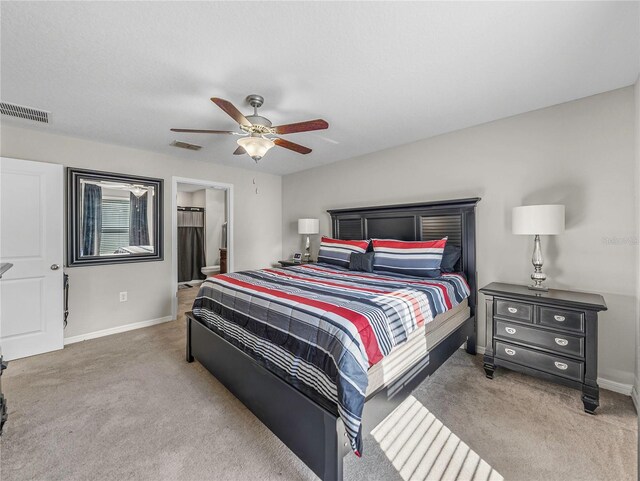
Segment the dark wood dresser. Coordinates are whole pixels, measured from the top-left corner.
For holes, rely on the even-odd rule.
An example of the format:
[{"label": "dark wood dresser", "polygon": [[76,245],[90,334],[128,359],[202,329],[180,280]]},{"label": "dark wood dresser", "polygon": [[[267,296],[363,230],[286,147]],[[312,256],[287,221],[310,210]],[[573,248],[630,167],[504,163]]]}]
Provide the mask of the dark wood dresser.
[{"label": "dark wood dresser", "polygon": [[220,274],[226,274],[228,270],[227,263],[227,248],[221,248],[219,249],[220,261]]},{"label": "dark wood dresser", "polygon": [[301,261],[297,262],[291,259],[287,260],[281,260],[277,262],[282,266],[280,267],[298,266],[296,265],[311,264],[315,262],[313,261]]},{"label": "dark wood dresser", "polygon": [[598,312],[608,309],[602,295],[551,289],[547,292],[531,290],[525,286],[502,283],[492,283],[479,290],[486,298],[487,345],[484,357],[484,369],[487,377],[492,379],[497,365],[581,390],[585,412],[593,414],[599,403],[599,391],[597,376]]}]

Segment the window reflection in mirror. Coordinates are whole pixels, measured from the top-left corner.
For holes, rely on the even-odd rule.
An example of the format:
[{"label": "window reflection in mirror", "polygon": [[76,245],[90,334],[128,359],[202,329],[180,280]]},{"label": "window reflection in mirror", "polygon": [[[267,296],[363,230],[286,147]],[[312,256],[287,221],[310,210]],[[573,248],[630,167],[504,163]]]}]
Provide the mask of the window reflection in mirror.
[{"label": "window reflection in mirror", "polygon": [[127,176],[120,174],[113,174],[69,169],[69,179],[71,215],[70,238],[72,245],[69,251],[69,265],[139,261],[161,259],[160,220],[162,180]]}]

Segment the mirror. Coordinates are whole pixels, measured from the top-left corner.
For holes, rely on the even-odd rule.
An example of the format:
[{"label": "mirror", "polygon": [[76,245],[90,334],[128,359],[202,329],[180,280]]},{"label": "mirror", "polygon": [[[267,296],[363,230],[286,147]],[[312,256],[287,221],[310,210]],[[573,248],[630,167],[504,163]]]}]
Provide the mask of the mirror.
[{"label": "mirror", "polygon": [[68,251],[67,266],[73,266],[163,260],[162,246],[162,179],[157,179],[69,168],[68,173]]}]

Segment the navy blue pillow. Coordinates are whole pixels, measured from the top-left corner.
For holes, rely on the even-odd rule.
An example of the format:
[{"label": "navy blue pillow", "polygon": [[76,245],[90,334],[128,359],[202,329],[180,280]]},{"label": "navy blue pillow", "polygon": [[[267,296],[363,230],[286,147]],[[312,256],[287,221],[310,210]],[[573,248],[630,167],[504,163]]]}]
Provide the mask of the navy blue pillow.
[{"label": "navy blue pillow", "polygon": [[374,252],[369,252],[367,253],[351,253],[350,258],[349,266],[349,270],[367,272],[373,272]]},{"label": "navy blue pillow", "polygon": [[461,256],[461,248],[453,245],[447,244],[444,249],[443,255],[440,267],[440,271],[447,273],[455,272],[455,267],[457,263]]}]

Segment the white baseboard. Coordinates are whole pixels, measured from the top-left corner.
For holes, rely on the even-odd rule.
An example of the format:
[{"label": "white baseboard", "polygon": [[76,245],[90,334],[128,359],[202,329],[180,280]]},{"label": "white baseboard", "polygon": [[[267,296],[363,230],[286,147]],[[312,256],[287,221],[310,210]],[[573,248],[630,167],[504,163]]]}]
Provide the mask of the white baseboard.
[{"label": "white baseboard", "polygon": [[625,395],[630,396],[632,395],[633,385],[618,382],[599,377],[598,376],[597,381],[600,388],[605,389]]},{"label": "white baseboard", "polygon": [[[625,395],[634,397],[634,402],[637,408],[640,404],[640,397],[638,397],[638,394],[633,385],[612,381],[608,379],[599,377],[597,381],[600,388],[605,389]],[[477,354],[483,355],[485,352],[485,346],[477,346],[476,348]]]},{"label": "white baseboard", "polygon": [[633,386],[631,396],[637,413],[640,413],[640,396],[638,392],[638,384],[636,383],[637,384]]},{"label": "white baseboard", "polygon": [[66,345],[115,334],[155,325],[170,321],[172,320],[172,316],[165,316],[165,317],[138,322],[115,327],[89,333],[70,337],[64,339],[64,345]]}]

